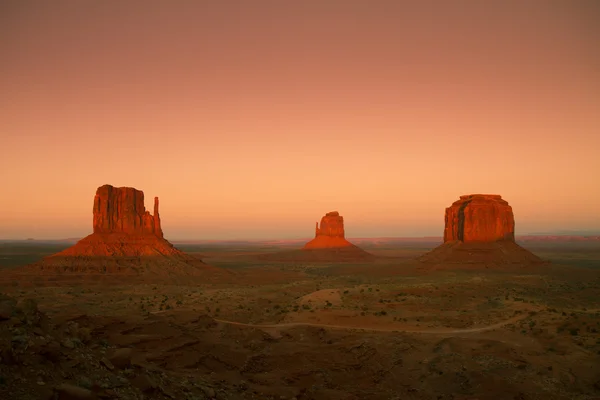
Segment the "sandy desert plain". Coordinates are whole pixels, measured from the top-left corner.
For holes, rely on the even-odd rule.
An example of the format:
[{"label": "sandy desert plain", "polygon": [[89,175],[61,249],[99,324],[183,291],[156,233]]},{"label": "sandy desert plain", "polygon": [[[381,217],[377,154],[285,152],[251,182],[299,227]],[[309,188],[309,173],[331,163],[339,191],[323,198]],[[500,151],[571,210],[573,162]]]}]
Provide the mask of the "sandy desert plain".
[{"label": "sandy desert plain", "polygon": [[90,269],[86,266],[61,269],[35,267],[46,257],[71,247],[76,241],[5,241],[0,243],[0,346],[0,399],[329,399],[333,400],[408,399],[550,399],[600,399],[600,239],[596,237],[516,237],[516,242],[545,261],[531,263],[505,262],[496,258],[493,248],[464,248],[465,261],[432,261],[421,256],[443,243],[441,238],[411,238],[348,239],[369,257],[344,256],[344,249],[300,250],[307,241],[206,241],[174,242],[175,247],[205,264],[192,272],[175,264],[154,269],[152,256],[137,256],[138,271]]}]

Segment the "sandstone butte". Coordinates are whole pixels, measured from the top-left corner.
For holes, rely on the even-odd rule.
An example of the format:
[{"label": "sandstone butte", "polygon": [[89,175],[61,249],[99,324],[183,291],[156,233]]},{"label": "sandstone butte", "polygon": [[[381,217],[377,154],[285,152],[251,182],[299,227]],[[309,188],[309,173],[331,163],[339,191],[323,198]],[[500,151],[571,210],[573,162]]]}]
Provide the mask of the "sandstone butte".
[{"label": "sandstone butte", "polygon": [[455,263],[490,266],[504,264],[533,264],[544,263],[541,259],[515,243],[515,222],[512,207],[500,195],[490,194],[473,194],[460,196],[459,200],[446,209],[445,214],[444,243],[430,252],[420,257],[420,261],[428,263]]},{"label": "sandstone butte", "polygon": [[73,246],[46,258],[30,267],[46,271],[61,272],[103,272],[140,273],[144,272],[193,274],[201,269],[216,269],[205,264],[199,259],[176,249],[171,243],[164,239],[159,212],[159,199],[154,197],[154,215],[144,209],[144,192],[130,187],[114,187],[110,185],[103,185],[97,189],[93,206],[93,233],[82,239]]},{"label": "sandstone butte", "polygon": [[120,187],[116,188],[110,185],[104,185],[98,188],[94,198],[93,215],[93,233],[121,233],[133,235],[154,235],[163,239],[159,211],[159,201],[158,197],[154,197],[154,216],[144,209],[144,192],[130,187]]},{"label": "sandstone butte", "polygon": [[514,241],[514,231],[515,225],[512,207],[498,195],[484,195],[476,194],[460,196],[460,199],[447,208],[445,212],[444,242],[456,241],[469,242],[490,242],[504,240]]},{"label": "sandstone butte", "polygon": [[321,219],[320,225],[316,223],[315,235],[314,239],[305,244],[304,249],[319,249],[340,248],[354,246],[354,245],[345,239],[344,220],[337,211],[327,212]]},{"label": "sandstone butte", "polygon": [[257,257],[261,260],[270,261],[335,262],[347,262],[366,261],[373,260],[376,256],[363,250],[345,239],[344,220],[337,211],[332,211],[323,216],[320,223],[316,222],[315,238],[310,241],[301,249],[284,251],[275,253],[262,254]]}]

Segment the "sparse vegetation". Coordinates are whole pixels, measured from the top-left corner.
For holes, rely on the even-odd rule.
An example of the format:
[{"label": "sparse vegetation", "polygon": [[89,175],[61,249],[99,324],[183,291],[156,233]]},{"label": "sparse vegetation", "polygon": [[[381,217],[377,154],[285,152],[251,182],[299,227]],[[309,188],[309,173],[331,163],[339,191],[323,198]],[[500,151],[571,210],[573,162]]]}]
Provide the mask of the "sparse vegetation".
[{"label": "sparse vegetation", "polygon": [[[575,275],[545,276],[547,283],[526,271],[494,275],[494,270],[486,271],[485,280],[477,279],[482,273],[459,272],[434,274],[407,273],[408,266],[391,270],[384,263],[366,266],[358,264],[294,265],[245,264],[241,256],[228,263],[249,280],[240,279],[230,286],[205,282],[173,285],[162,283],[85,287],[79,284],[70,286],[6,287],[19,300],[31,297],[38,299],[52,316],[68,312],[84,315],[80,321],[94,320],[98,316],[109,316],[115,320],[103,327],[83,326],[69,338],[76,352],[91,344],[108,353],[113,345],[108,340],[100,345],[99,336],[109,329],[113,335],[121,331],[117,320],[127,321],[130,336],[144,338],[136,348],[154,354],[168,366],[189,361],[200,371],[215,371],[214,376],[194,371],[194,381],[209,379],[215,388],[225,387],[228,377],[214,365],[235,365],[234,358],[249,359],[244,374],[254,379],[271,374],[277,379],[288,379],[293,388],[296,375],[288,374],[286,368],[298,374],[318,371],[323,380],[339,387],[352,387],[356,360],[362,360],[362,373],[383,387],[395,387],[398,374],[407,374],[424,398],[431,394],[426,387],[433,382],[430,373],[442,380],[458,372],[472,383],[469,396],[477,397],[479,377],[502,371],[495,379],[512,383],[506,387],[518,387],[524,381],[539,385],[551,383],[567,398],[571,386],[552,376],[552,365],[570,369],[583,392],[591,379],[587,371],[593,371],[586,362],[600,353],[600,324],[598,283],[592,279],[580,279]],[[389,331],[389,335],[374,332],[353,330],[344,331],[302,327],[284,328],[276,332],[226,328],[221,324],[210,328],[210,317],[250,324],[306,323],[329,325],[357,325]],[[469,334],[459,340],[449,334],[410,336],[402,331],[449,331],[493,326],[501,324],[488,335]],[[335,359],[336,368],[347,368],[344,382],[336,381],[337,374],[328,369],[326,359]],[[290,361],[289,350],[296,340],[307,359]],[[523,350],[533,339],[545,349],[533,356]],[[152,341],[152,335],[162,335],[161,328],[174,338]],[[73,375],[72,382],[84,388],[89,382]],[[192,343],[200,339],[199,344],[184,344],[183,350],[169,350],[180,343]],[[511,364],[508,354],[521,360],[518,366]],[[244,387],[255,390],[254,381],[247,380]],[[121,375],[137,374],[140,369],[136,367]],[[414,359],[423,360],[423,365],[410,364]],[[253,364],[258,353],[264,359]]]}]

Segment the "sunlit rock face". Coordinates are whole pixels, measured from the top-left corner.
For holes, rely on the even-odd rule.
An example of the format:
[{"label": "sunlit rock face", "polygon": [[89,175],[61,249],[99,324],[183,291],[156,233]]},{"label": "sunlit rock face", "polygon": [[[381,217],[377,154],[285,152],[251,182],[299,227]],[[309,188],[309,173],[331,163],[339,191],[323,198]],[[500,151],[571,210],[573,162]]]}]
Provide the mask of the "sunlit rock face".
[{"label": "sunlit rock face", "polygon": [[323,216],[320,223],[316,223],[315,238],[309,242],[304,247],[304,249],[316,249],[337,248],[353,246],[352,244],[345,239],[344,220],[337,211],[332,211]]},{"label": "sunlit rock face", "polygon": [[479,194],[463,195],[445,211],[445,219],[444,242],[457,241],[466,242],[479,242],[514,241],[515,222],[512,207],[499,195]]},{"label": "sunlit rock face", "polygon": [[155,274],[183,274],[192,275],[205,270],[209,267],[199,259],[180,251],[164,238],[159,213],[159,204],[157,196],[154,202],[154,215],[144,209],[144,192],[130,187],[114,187],[110,185],[102,185],[96,191],[93,206],[93,233],[80,240],[74,245],[60,252],[47,257],[32,267],[40,271],[87,272],[106,272],[145,273],[149,271]]},{"label": "sunlit rock face", "polygon": [[158,197],[155,197],[154,206],[154,215],[145,209],[144,202],[144,192],[130,187],[114,187],[110,185],[103,185],[97,189],[94,200],[93,215],[93,233],[119,233],[143,235],[144,234],[152,234],[162,238],[163,234],[161,227],[159,212],[158,208],[159,204]]},{"label": "sunlit rock face", "polygon": [[512,207],[499,195],[479,194],[463,195],[449,207],[445,211],[444,243],[431,251],[426,253],[418,258],[424,268],[467,268],[482,269],[493,268],[497,269],[541,265],[546,263],[535,255],[515,242],[515,223]]}]

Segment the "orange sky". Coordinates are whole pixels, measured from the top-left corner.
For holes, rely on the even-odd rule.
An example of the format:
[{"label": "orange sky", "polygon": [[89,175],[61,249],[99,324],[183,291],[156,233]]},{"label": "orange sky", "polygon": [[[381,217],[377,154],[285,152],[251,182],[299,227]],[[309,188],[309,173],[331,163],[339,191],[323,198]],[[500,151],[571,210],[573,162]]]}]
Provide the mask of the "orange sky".
[{"label": "orange sky", "polygon": [[143,2],[58,2],[14,0],[0,2],[0,239],[80,237],[91,232],[93,195],[99,185],[132,186],[145,191],[147,208],[160,196],[163,228],[168,239],[287,238],[312,236],[315,222],[328,211],[338,210],[345,218],[348,237],[443,235],[444,209],[464,193],[500,193],[514,208],[517,234],[562,229],[600,229],[600,3],[593,1],[367,1],[359,0]]}]

